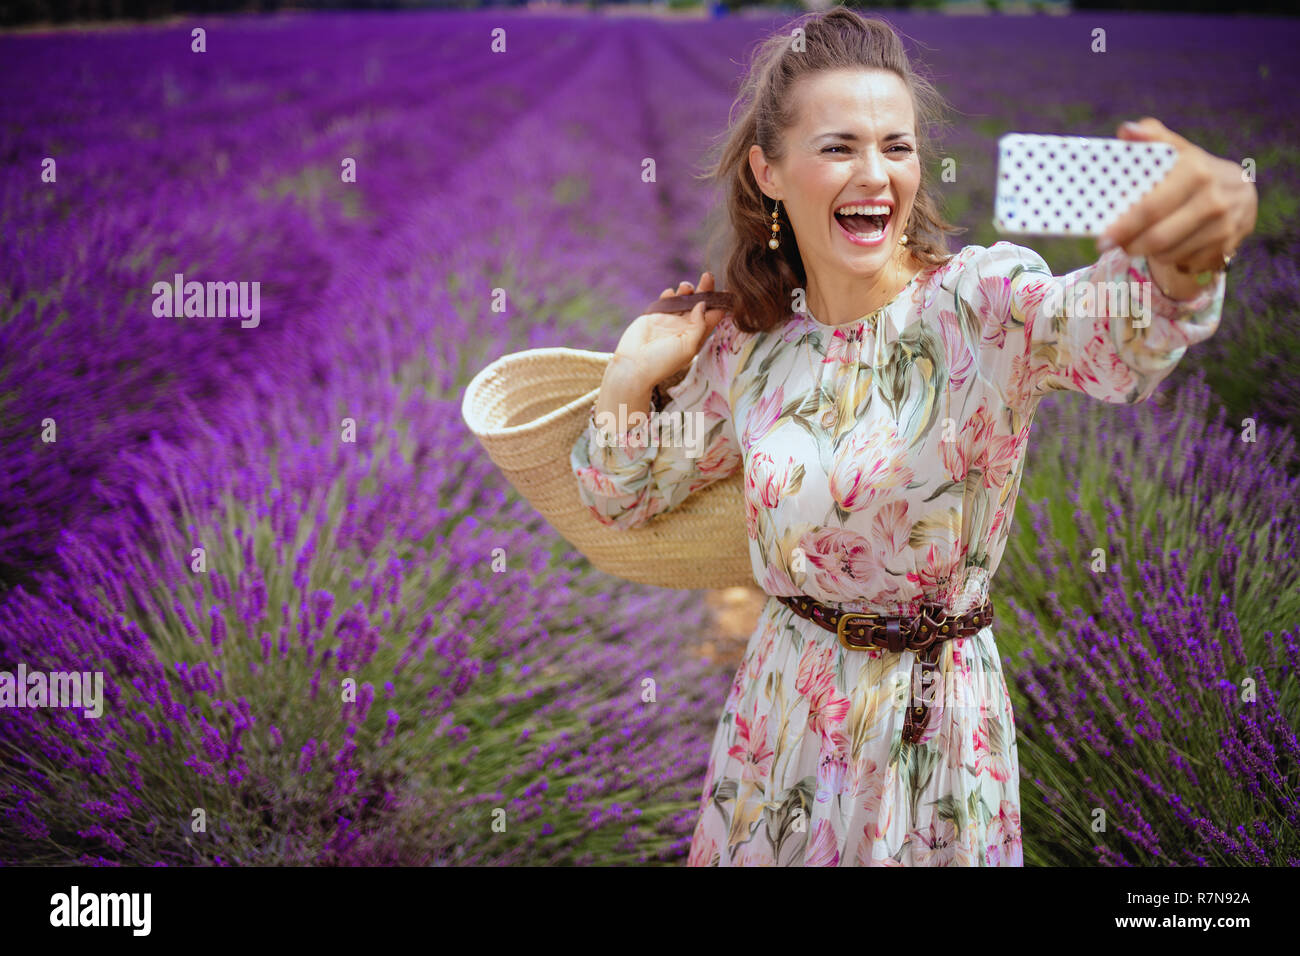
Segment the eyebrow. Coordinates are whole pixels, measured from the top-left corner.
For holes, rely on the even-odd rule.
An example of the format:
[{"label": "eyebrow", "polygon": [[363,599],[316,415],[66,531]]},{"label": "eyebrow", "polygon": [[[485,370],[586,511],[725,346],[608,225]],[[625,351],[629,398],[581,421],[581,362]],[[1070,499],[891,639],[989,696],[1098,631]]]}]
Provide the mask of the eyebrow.
[{"label": "eyebrow", "polygon": [[[815,142],[829,138],[841,139],[856,142],[860,141],[860,137],[851,132],[828,132],[815,137]],[[914,135],[907,132],[898,131],[890,133],[884,137],[884,141],[888,142],[893,140],[905,138]]]}]

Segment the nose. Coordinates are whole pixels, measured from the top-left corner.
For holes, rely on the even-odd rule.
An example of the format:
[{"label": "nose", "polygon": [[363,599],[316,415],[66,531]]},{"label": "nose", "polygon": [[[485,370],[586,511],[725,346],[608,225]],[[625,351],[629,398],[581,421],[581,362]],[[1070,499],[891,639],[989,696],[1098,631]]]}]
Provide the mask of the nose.
[{"label": "nose", "polygon": [[862,158],[858,163],[855,173],[856,182],[869,191],[878,191],[889,183],[889,177],[885,167],[884,160],[877,150],[866,150],[861,154]]}]

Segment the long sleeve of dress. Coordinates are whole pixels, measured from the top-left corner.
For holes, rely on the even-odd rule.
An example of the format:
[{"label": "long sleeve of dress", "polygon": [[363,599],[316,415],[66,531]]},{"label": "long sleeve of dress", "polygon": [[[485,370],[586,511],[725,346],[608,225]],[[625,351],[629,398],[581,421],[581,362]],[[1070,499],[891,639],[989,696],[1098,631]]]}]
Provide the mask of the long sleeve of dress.
[{"label": "long sleeve of dress", "polygon": [[1095,263],[1062,276],[1054,276],[1041,257],[1030,249],[1002,240],[989,247],[966,247],[971,259],[953,282],[958,314],[967,340],[974,344],[979,375],[999,392],[1008,406],[1027,414],[1051,390],[1073,390],[1110,403],[1131,404],[1146,400],[1181,359],[1188,346],[1203,341],[1217,331],[1227,282],[1222,272],[1193,299],[1182,301],[1167,298],[1153,282],[1145,256],[1130,256],[1119,248],[1108,251]]},{"label": "long sleeve of dress", "polygon": [[[642,525],[656,515],[672,509],[693,492],[734,473],[741,466],[742,456],[734,425],[729,392],[740,355],[741,341],[747,337],[726,317],[713,328],[681,381],[665,390],[668,400],[658,416],[662,426],[657,432],[650,428],[642,441],[632,434],[627,442],[600,441],[595,425],[589,422],[571,451],[571,465],[576,477],[580,499],[603,524],[628,529]],[[667,427],[674,419],[682,424],[680,428]]]}]

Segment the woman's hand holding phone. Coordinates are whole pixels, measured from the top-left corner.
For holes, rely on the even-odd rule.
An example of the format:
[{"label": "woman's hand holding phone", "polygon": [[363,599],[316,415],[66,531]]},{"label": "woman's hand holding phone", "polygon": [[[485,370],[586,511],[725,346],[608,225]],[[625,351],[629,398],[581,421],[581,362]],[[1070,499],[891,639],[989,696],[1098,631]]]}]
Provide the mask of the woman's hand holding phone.
[{"label": "woman's hand holding phone", "polygon": [[1214,156],[1167,128],[1157,119],[1148,117],[1136,124],[1123,124],[1117,134],[1125,140],[1165,142],[1177,150],[1177,162],[1162,181],[1109,226],[1098,245],[1101,250],[1121,245],[1128,254],[1146,256],[1158,285],[1174,298],[1190,298],[1201,289],[1196,273],[1221,271],[1238,246],[1255,228],[1258,207],[1257,188],[1238,163]]}]

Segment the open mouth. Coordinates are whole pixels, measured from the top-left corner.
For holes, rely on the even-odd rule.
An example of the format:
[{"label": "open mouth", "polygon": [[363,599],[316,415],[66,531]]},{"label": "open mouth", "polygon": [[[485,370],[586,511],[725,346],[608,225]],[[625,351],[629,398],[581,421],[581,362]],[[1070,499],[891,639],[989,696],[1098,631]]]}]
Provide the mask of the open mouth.
[{"label": "open mouth", "polygon": [[835,218],[841,227],[856,241],[864,243],[873,243],[882,240],[892,213],[887,207],[868,205],[846,207],[848,211],[835,211]]}]

